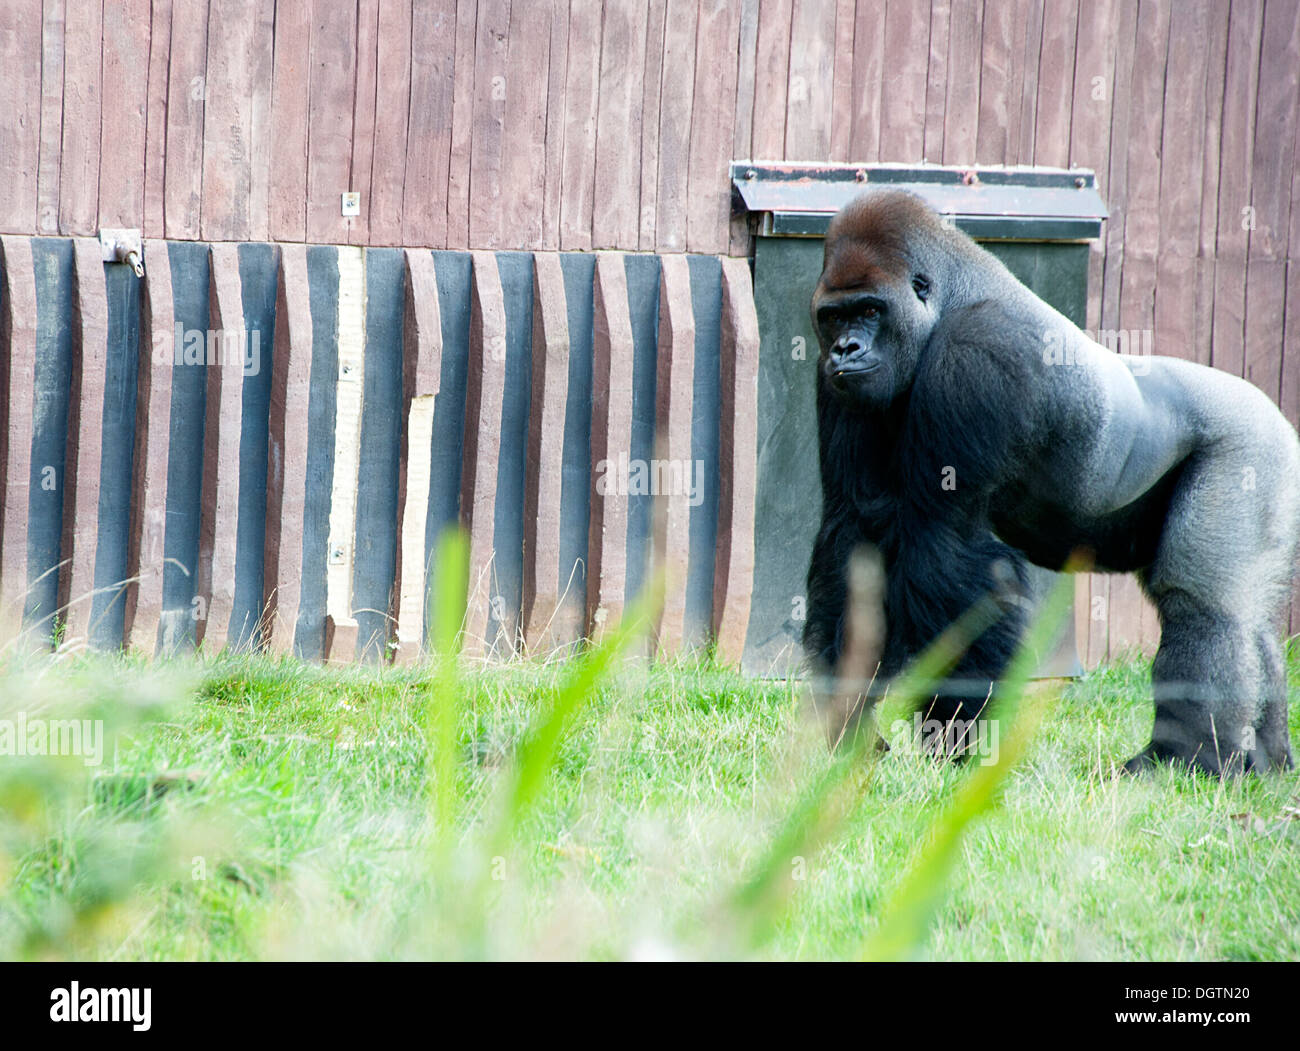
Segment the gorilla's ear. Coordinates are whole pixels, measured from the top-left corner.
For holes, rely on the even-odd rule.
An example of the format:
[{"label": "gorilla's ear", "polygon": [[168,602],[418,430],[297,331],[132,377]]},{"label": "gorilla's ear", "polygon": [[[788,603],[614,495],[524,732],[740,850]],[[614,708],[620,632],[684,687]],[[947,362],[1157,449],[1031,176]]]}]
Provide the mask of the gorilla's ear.
[{"label": "gorilla's ear", "polygon": [[919,300],[924,302],[928,299],[930,292],[930,279],[923,274],[916,274],[912,280],[912,286]]}]

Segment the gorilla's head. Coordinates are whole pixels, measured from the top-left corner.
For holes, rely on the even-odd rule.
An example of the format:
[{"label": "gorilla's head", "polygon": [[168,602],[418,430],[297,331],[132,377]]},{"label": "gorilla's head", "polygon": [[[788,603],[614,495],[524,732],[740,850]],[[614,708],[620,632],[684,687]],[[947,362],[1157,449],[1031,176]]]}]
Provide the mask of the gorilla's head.
[{"label": "gorilla's head", "polygon": [[824,267],[810,307],[820,346],[820,367],[828,389],[843,401],[869,410],[886,408],[909,390],[923,349],[938,316],[942,276],[936,272],[935,248],[944,241],[947,232],[937,216],[920,198],[901,190],[869,190],[849,204],[832,220],[825,241]]}]

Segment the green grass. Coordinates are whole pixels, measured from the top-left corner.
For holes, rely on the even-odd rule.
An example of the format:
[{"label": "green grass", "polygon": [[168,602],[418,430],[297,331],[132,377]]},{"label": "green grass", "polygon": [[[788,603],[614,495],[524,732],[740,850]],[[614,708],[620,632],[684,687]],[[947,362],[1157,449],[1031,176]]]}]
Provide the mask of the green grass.
[{"label": "green grass", "polygon": [[[945,809],[976,766],[944,765],[900,749],[850,775],[833,826],[807,853],[785,859],[780,900],[748,914],[739,893],[770,853],[797,802],[832,764],[795,683],[750,680],[704,662],[659,666],[633,661],[583,686],[573,664],[462,668],[450,720],[434,718],[432,670],[333,669],[256,657],[145,665],[122,657],[24,658],[12,653],[0,661],[0,719],[22,712],[105,719],[109,740],[100,768],[70,759],[0,757],[0,957],[114,959],[433,958],[858,958],[927,846],[945,835]],[[1051,699],[1025,756],[1002,785],[1001,805],[978,815],[955,843],[928,938],[910,953],[936,959],[1300,959],[1300,774],[1219,782],[1166,770],[1141,779],[1117,778],[1114,769],[1147,742],[1151,716],[1146,661],[1108,665]],[[1293,739],[1300,735],[1300,654],[1291,653]]]}]

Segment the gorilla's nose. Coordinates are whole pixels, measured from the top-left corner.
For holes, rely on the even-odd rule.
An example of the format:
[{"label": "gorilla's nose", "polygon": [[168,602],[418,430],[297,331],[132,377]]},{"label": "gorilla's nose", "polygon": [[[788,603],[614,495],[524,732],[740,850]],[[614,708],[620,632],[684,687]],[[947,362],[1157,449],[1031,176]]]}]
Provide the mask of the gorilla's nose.
[{"label": "gorilla's nose", "polygon": [[837,367],[846,359],[852,358],[863,351],[864,345],[858,338],[851,336],[843,336],[838,339],[832,347],[830,355],[832,367]]}]

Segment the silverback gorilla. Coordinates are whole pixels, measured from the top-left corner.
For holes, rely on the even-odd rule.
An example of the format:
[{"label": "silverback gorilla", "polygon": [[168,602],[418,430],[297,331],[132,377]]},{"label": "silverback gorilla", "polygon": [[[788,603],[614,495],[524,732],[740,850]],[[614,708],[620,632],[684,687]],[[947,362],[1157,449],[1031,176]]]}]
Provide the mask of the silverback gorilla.
[{"label": "silverback gorilla", "polygon": [[[815,674],[833,674],[844,644],[847,560],[859,544],[875,545],[884,561],[886,633],[878,681],[887,681],[966,609],[993,590],[999,562],[1011,565],[1023,587],[1026,561],[1057,571],[1074,551],[1089,554],[1098,571],[1134,573],[1158,609],[1163,635],[1153,667],[1155,718],[1150,745],[1126,765],[1135,771],[1163,759],[1213,773],[1290,767],[1285,674],[1280,637],[1300,536],[1300,444],[1295,431],[1264,393],[1240,378],[1176,358],[1124,356],[1105,349],[1020,284],[1001,263],[908,192],[876,189],[857,198],[834,217],[825,240],[824,268],[810,306],[820,345],[817,394],[823,515],[808,574],[809,611],[803,640]],[[1020,639],[1023,616],[1012,606],[974,642],[929,711],[929,718],[974,720]]]}]

